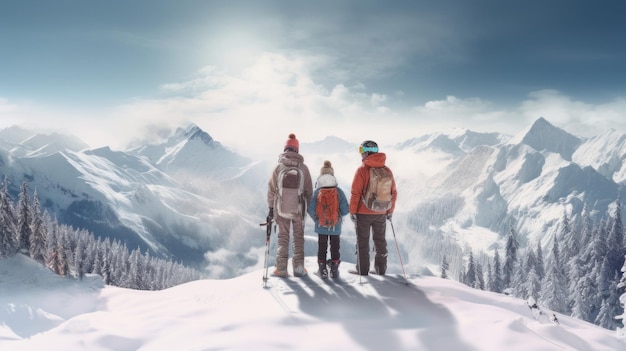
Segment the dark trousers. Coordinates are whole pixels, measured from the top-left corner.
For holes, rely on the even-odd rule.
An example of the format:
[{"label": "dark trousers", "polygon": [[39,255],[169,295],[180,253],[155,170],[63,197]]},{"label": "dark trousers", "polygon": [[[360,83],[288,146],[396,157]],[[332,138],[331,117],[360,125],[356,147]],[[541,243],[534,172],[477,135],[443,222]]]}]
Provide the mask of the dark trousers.
[{"label": "dark trousers", "polygon": [[386,231],[386,214],[357,214],[356,228],[357,242],[357,269],[360,274],[368,274],[370,267],[370,249],[369,242],[371,233],[374,248],[375,256],[374,264],[383,275],[386,271],[388,250],[387,252],[387,244],[385,235]]},{"label": "dark trousers", "polygon": [[326,262],[327,257],[328,243],[330,240],[330,246],[331,260],[336,261],[340,261],[340,240],[339,235],[334,235],[318,234],[318,262]]}]

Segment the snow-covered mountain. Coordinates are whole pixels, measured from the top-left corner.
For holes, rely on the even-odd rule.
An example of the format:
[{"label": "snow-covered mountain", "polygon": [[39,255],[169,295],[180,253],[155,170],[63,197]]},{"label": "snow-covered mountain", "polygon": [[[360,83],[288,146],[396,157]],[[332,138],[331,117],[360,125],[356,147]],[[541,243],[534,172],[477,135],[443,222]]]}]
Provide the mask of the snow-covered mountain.
[{"label": "snow-covered mountain", "polygon": [[[37,189],[42,204],[59,222],[85,228],[98,235],[122,239],[132,248],[152,249],[154,253],[202,268],[215,277],[231,277],[259,268],[262,264],[264,246],[263,231],[258,225],[267,213],[266,195],[267,179],[276,160],[251,160],[230,150],[194,124],[174,130],[163,142],[142,145],[121,152],[106,148],[88,150],[77,138],[54,134],[34,134],[16,127],[0,130],[0,172],[7,176],[14,200],[22,180],[27,180],[31,190]],[[394,222],[400,249],[408,269],[419,270],[424,263],[440,264],[442,240],[460,250],[468,248],[487,253],[503,245],[503,239],[512,225],[519,234],[522,245],[540,242],[547,247],[557,230],[564,212],[576,222],[586,202],[592,209],[596,220],[605,217],[616,199],[624,200],[623,184],[626,180],[626,135],[612,130],[591,139],[578,138],[540,118],[515,136],[459,129],[424,135],[392,145],[380,145],[397,180],[399,195]],[[356,146],[333,135],[319,141],[301,140],[301,151],[315,179],[324,160],[331,160],[340,186],[347,192],[360,159]],[[354,229],[345,225],[342,252],[347,257],[353,256]],[[310,222],[306,227],[306,255],[314,255],[316,239]],[[390,265],[399,265],[398,255],[390,255]]]},{"label": "snow-covered mountain", "polygon": [[[323,281],[315,276],[288,279],[272,278],[263,287],[260,269],[229,280],[199,280],[160,291],[138,291],[104,285],[98,276],[88,276],[81,281],[59,277],[32,260],[18,256],[0,260],[0,345],[2,351],[87,350],[214,350],[474,350],[547,350],[609,351],[626,349],[626,339],[621,339],[616,333],[582,321],[550,311],[540,306],[541,310],[530,309],[525,301],[509,296],[473,289],[454,281],[430,276],[410,276],[410,285],[405,285],[404,278],[371,276],[360,279],[347,273],[348,261],[341,265],[342,281]],[[306,257],[310,272],[315,269],[315,257]]]},{"label": "snow-covered mountain", "polygon": [[[395,146],[403,152],[411,151],[415,163],[424,163],[423,168],[433,167],[436,171],[426,172],[419,179],[420,185],[410,186],[409,174],[398,174],[399,178],[408,189],[411,200],[404,200],[404,208],[408,209],[405,229],[409,233],[404,237],[417,236],[427,238],[434,235],[443,235],[463,248],[469,247],[477,251],[489,252],[494,248],[503,247],[503,237],[512,225],[519,234],[521,244],[541,242],[544,246],[548,245],[556,232],[564,213],[574,220],[579,220],[585,202],[595,211],[596,216],[606,216],[610,206],[617,199],[624,201],[620,178],[624,156],[622,138],[614,131],[602,137],[585,140],[574,136],[554,126],[542,117],[510,139],[500,135],[480,139],[470,147],[465,147],[448,132],[415,139]],[[408,257],[423,254],[423,250],[407,248]]]},{"label": "snow-covered mountain", "polygon": [[28,181],[30,189],[37,189],[40,202],[59,222],[87,229],[99,236],[106,236],[123,240],[131,248],[151,249],[153,253],[202,268],[207,264],[204,255],[209,251],[232,247],[237,251],[250,249],[238,247],[225,234],[239,235],[244,243],[252,225],[255,213],[249,210],[263,201],[250,201],[252,197],[259,198],[254,188],[247,188],[249,182],[236,183],[237,178],[261,178],[248,173],[264,172],[258,164],[235,154],[193,124],[184,129],[178,129],[164,142],[124,151],[114,151],[107,147],[92,150],[86,149],[72,137],[64,138],[57,134],[48,135],[36,134],[18,143],[15,138],[26,134],[14,128],[2,134],[12,136],[0,144],[6,148],[0,148],[0,172],[7,176],[13,199],[17,198],[17,191],[23,180]]}]

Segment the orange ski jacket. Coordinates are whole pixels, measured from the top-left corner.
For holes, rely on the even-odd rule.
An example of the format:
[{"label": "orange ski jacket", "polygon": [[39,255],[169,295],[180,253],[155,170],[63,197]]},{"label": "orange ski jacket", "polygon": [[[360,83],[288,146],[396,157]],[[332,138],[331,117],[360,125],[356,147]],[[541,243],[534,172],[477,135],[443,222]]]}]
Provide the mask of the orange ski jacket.
[{"label": "orange ski jacket", "polygon": [[[395,178],[393,179],[392,186],[392,204],[390,209],[385,212],[377,212],[370,210],[363,204],[362,199],[363,196],[366,191],[366,187],[369,183],[370,171],[370,167],[385,167],[386,158],[386,154],[378,152],[370,155],[362,161],[362,164],[357,169],[355,173],[351,188],[351,193],[349,210],[350,214],[370,214],[393,213],[395,206],[397,196]],[[387,168],[392,174],[391,170]]]}]

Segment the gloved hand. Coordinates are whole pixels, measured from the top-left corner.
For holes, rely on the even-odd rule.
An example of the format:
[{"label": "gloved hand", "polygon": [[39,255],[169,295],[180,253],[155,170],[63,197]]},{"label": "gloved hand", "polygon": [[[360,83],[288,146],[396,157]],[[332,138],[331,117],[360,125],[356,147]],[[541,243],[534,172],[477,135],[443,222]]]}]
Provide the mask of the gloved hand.
[{"label": "gloved hand", "polygon": [[392,217],[393,213],[387,213],[386,216],[387,220],[391,221],[392,219]]},{"label": "gloved hand", "polygon": [[356,224],[357,219],[356,214],[350,214],[350,218],[352,221],[352,222]]},{"label": "gloved hand", "polygon": [[273,219],[274,215],[273,207],[272,209],[270,206],[267,218],[268,217],[269,220],[270,218],[270,220]]}]

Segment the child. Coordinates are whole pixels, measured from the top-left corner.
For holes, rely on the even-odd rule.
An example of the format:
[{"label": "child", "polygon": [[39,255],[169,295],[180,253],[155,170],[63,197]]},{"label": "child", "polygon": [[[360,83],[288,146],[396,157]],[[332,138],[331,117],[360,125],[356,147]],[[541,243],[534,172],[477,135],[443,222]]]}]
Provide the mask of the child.
[{"label": "child", "polygon": [[[349,213],[349,204],[344,193],[337,185],[337,181],[330,161],[326,160],[320,172],[320,175],[316,183],[316,188],[311,199],[310,204],[307,211],[315,223],[315,232],[318,233],[318,258],[319,270],[317,274],[324,279],[328,277],[327,263],[330,267],[330,276],[334,278],[338,277],[339,273],[338,269],[340,261],[340,238],[342,217]],[[330,244],[331,259],[327,261],[327,250],[329,240]]]}]

